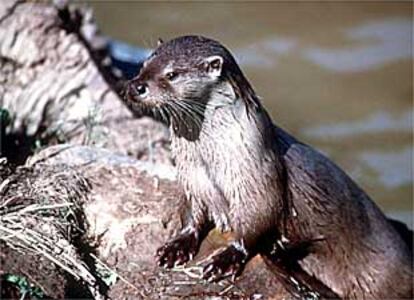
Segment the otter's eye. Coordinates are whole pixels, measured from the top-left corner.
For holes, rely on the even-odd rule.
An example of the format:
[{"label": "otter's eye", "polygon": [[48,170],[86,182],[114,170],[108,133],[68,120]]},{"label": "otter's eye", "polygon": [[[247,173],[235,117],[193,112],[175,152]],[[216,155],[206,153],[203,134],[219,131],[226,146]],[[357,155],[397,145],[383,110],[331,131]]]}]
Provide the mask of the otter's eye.
[{"label": "otter's eye", "polygon": [[148,89],[147,91],[147,86],[145,84],[141,84],[137,86],[136,87],[136,91],[138,95],[142,96],[147,93]]},{"label": "otter's eye", "polygon": [[178,73],[171,71],[173,72],[169,72],[165,75],[168,80],[171,81],[175,79],[176,77],[177,79]]}]

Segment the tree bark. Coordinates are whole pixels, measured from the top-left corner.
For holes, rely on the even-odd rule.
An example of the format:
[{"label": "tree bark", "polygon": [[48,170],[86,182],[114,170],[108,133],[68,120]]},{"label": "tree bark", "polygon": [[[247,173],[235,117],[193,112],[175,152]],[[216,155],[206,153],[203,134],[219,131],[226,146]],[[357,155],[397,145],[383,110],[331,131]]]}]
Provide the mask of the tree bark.
[{"label": "tree bark", "polygon": [[163,126],[146,118],[135,119],[119,98],[122,88],[122,78],[119,71],[113,69],[106,51],[107,40],[99,35],[90,10],[76,6],[54,6],[42,3],[24,3],[9,0],[0,2],[0,107],[9,111],[11,123],[6,130],[6,137],[1,140],[5,154],[10,160],[22,163],[27,156],[32,153],[33,148],[62,142],[100,146],[125,154],[134,155],[141,159],[170,161],[167,149],[168,133]]},{"label": "tree bark", "polygon": [[[154,251],[180,228],[182,215],[186,205],[175,179],[175,171],[168,148],[168,132],[165,127],[147,118],[135,118],[122,103],[122,77],[112,67],[106,49],[107,41],[99,35],[90,10],[74,6],[16,1],[0,1],[0,108],[7,110],[10,115],[9,125],[0,122],[0,139],[2,154],[15,164],[26,164],[17,168],[0,161],[0,237],[2,246],[0,273],[2,285],[10,286],[6,274],[15,274],[30,277],[38,265],[39,275],[31,278],[50,297],[111,297],[115,299],[197,299],[216,296],[220,299],[280,299],[287,295],[259,258],[253,260],[235,284],[225,281],[220,284],[209,284],[200,279],[198,263],[227,240],[214,231],[204,243],[194,264],[168,272],[155,265]],[[23,226],[46,239],[47,254],[56,258],[63,266],[55,263],[51,269],[46,255],[31,254],[29,265],[25,264],[27,251],[38,251],[40,245],[26,244],[27,240],[17,239],[24,231],[5,239],[7,230],[16,230],[16,225]],[[83,226],[73,226],[57,207],[68,204],[73,205],[83,198],[77,215]],[[11,212],[19,215],[17,223],[11,222]],[[11,297],[16,290],[16,289],[1,297]],[[64,287],[56,290],[56,281]],[[86,183],[88,188],[82,188],[82,183]],[[44,211],[45,205],[51,209]],[[69,273],[66,268],[77,274]]]}]

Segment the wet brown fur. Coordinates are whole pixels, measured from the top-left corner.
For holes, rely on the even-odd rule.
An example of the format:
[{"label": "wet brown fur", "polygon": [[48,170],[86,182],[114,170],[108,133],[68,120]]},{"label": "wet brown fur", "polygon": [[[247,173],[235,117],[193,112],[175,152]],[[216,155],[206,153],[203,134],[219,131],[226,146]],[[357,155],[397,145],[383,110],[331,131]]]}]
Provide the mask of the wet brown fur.
[{"label": "wet brown fur", "polygon": [[[127,94],[130,107],[134,110],[157,117],[171,126],[172,136],[172,151],[176,159],[179,179],[192,205],[188,227],[183,230],[183,235],[195,232],[193,239],[195,245],[213,225],[223,231],[233,231],[236,237],[235,250],[244,253],[243,263],[258,253],[264,255],[270,266],[279,266],[277,271],[303,278],[303,283],[315,281],[315,286],[323,286],[341,298],[358,299],[386,299],[412,298],[412,254],[405,243],[374,202],[336,165],[326,157],[309,146],[298,141],[273,123],[229,51],[216,41],[197,36],[187,36],[175,39],[159,46],[145,64],[139,75],[131,81]],[[193,118],[179,109],[164,119],[154,107],[168,105],[174,101],[191,101],[201,103],[201,111],[192,111]],[[215,80],[207,78],[208,68],[205,58],[218,55],[223,58],[221,73]],[[177,92],[178,87],[164,79],[162,72],[166,65],[171,65],[175,72],[187,80],[180,83],[181,93]],[[147,101],[142,101],[134,91],[134,87],[144,82],[155,89]],[[171,243],[163,252],[171,251]]]}]

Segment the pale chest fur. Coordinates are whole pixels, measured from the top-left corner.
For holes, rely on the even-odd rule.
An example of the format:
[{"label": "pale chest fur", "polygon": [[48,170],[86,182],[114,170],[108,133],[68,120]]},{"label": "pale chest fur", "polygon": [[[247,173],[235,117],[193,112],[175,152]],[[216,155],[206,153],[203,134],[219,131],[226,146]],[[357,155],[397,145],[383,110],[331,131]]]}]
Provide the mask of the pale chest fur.
[{"label": "pale chest fur", "polygon": [[178,138],[173,135],[172,142],[172,150],[176,160],[179,180],[193,204],[193,210],[206,212],[215,222],[217,227],[225,231],[240,227],[242,222],[246,222],[240,218],[250,211],[257,211],[264,202],[271,203],[273,199],[264,199],[268,194],[269,187],[274,179],[275,167],[270,163],[274,158],[274,153],[269,149],[265,149],[263,133],[261,129],[260,119],[254,120],[248,117],[244,107],[223,107],[214,110],[206,111],[205,120],[198,140],[191,142],[183,138]]}]

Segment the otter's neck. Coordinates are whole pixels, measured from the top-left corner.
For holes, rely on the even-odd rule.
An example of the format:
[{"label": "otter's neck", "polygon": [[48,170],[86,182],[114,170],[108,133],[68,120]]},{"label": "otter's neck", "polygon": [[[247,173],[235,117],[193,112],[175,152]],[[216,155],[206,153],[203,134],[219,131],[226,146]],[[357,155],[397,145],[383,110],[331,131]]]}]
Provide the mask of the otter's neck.
[{"label": "otter's neck", "polygon": [[232,107],[237,100],[237,96],[228,82],[221,82],[221,83],[213,87],[209,90],[203,93],[205,99],[190,99],[182,100],[183,104],[181,105],[186,107],[185,111],[181,111],[179,117],[171,118],[170,127],[171,133],[174,138],[182,138],[190,142],[194,142],[198,140],[201,132],[208,122],[210,122],[216,110],[229,109]]},{"label": "otter's neck", "polygon": [[[183,138],[190,142],[194,142],[199,139],[201,131],[206,129],[207,124],[226,122],[226,118],[217,120],[217,114],[221,114],[225,111],[229,112],[238,113],[242,111],[255,114],[255,111],[263,109],[258,99],[250,85],[245,78],[236,82],[230,77],[211,88],[208,92],[204,93],[206,99],[191,99],[186,103],[197,103],[195,104],[188,104],[195,106],[191,114],[187,113],[183,113],[179,119],[171,121],[170,127],[173,137],[178,138]],[[195,105],[198,103],[202,105]]]},{"label": "otter's neck", "polygon": [[[231,137],[232,134],[242,135],[247,139],[257,140],[268,149],[268,141],[274,141],[274,128],[272,122],[264,107],[262,107],[256,96],[253,95],[256,102],[254,105],[244,98],[241,98],[234,90],[230,83],[226,82],[212,90],[203,111],[201,126],[194,125],[194,121],[184,120],[177,127],[171,126],[171,132],[173,144],[182,145],[175,150],[182,151],[181,146],[188,145],[193,148],[202,147],[206,144],[213,145],[232,143],[233,141]],[[188,127],[190,121],[193,127]]]}]

